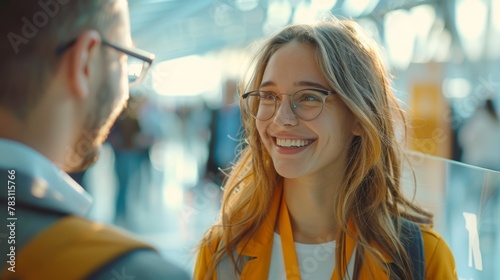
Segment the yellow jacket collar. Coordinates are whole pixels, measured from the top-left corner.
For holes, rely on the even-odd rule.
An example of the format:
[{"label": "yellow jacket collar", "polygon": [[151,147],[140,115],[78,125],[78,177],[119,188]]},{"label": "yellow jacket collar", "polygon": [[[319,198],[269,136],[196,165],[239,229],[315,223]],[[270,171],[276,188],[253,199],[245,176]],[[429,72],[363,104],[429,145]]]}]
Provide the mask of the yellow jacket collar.
[{"label": "yellow jacket collar", "polygon": [[270,206],[267,214],[262,224],[250,238],[242,241],[238,247],[238,252],[239,254],[253,257],[262,256],[263,251],[269,251],[269,256],[271,253],[271,251],[273,239],[274,229],[278,215],[281,200],[282,196],[282,187],[280,186],[275,189],[271,199]]},{"label": "yellow jacket collar", "polygon": [[[268,212],[262,224],[250,238],[242,241],[238,247],[237,251],[239,255],[251,257],[251,259],[245,266],[241,275],[241,279],[267,279],[271,257],[274,230],[282,198],[282,186],[276,188],[272,196]],[[346,236],[346,250],[344,253],[347,260],[351,258],[353,252],[356,244],[355,240],[357,236],[357,230],[352,219],[348,224],[348,229],[351,234]],[[365,268],[374,269],[380,272],[381,268],[379,268],[373,260],[367,259],[362,270],[362,275]],[[391,262],[390,257],[376,244],[372,245],[381,251],[385,262]],[[333,278],[338,280],[338,273],[334,273]],[[345,275],[346,267],[342,269],[342,275]]]}]

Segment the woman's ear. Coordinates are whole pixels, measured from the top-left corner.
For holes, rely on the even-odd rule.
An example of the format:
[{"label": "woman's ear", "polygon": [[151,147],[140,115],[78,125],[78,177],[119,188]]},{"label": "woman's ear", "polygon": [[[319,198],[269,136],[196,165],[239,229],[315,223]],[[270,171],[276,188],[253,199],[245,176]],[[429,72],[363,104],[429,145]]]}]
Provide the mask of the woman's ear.
[{"label": "woman's ear", "polygon": [[361,136],[362,132],[362,128],[358,120],[356,120],[353,127],[352,132],[353,135],[356,136]]}]

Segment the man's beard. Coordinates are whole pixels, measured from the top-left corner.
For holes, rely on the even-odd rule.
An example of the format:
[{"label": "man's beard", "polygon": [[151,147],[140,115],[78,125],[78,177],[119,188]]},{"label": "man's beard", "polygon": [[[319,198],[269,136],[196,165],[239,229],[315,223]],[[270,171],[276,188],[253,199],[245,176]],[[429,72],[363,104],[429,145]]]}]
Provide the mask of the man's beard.
[{"label": "man's beard", "polygon": [[104,84],[94,100],[95,102],[93,105],[94,109],[88,114],[86,122],[73,149],[71,149],[73,164],[68,164],[66,165],[71,172],[77,172],[85,170],[94,164],[98,160],[100,153],[100,148],[108,136],[112,126],[126,105],[125,100],[116,100],[113,90],[111,79],[104,79],[109,82]]}]

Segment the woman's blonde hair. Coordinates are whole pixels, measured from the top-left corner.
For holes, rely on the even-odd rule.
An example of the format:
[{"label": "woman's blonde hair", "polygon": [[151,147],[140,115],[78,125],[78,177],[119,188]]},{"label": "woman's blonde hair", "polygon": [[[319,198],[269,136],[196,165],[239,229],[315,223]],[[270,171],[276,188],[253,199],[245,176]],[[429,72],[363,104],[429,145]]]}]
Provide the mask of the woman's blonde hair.
[{"label": "woman's blonde hair", "polygon": [[[403,114],[392,91],[388,77],[375,42],[367,36],[355,22],[333,19],[310,25],[294,25],[287,27],[264,43],[255,56],[255,66],[247,82],[240,85],[240,92],[258,89],[268,61],[277,49],[293,41],[310,46],[314,48],[317,62],[330,88],[339,96],[356,118],[362,129],[362,136],[355,136],[350,144],[345,175],[334,203],[336,224],[340,226],[337,234],[336,267],[344,267],[348,264],[344,254],[346,237],[350,234],[347,228],[348,220],[357,227],[357,263],[364,263],[365,254],[375,261],[389,273],[389,268],[383,261],[382,252],[372,245],[377,244],[393,261],[401,275],[391,275],[392,279],[412,279],[410,261],[399,238],[399,218],[403,217],[411,221],[423,224],[432,224],[432,216],[406,198],[401,188],[402,163],[403,153],[395,133],[396,121],[405,121]],[[219,261],[228,255],[235,265],[239,260],[234,252],[238,245],[251,236],[261,225],[266,215],[274,190],[282,186],[282,179],[275,171],[272,161],[259,136],[254,120],[246,111],[242,110],[243,123],[247,145],[242,151],[225,184],[220,221],[209,230],[202,241],[202,246],[217,240],[221,242],[216,250],[208,272],[207,279],[213,275]]]}]

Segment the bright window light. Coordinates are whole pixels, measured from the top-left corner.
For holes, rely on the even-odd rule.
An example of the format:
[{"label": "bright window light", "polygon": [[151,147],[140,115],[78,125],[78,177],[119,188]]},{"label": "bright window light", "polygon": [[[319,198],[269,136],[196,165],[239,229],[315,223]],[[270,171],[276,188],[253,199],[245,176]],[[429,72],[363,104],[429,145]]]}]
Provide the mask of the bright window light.
[{"label": "bright window light", "polygon": [[412,8],[410,12],[413,18],[413,21],[419,23],[416,27],[416,46],[415,53],[413,59],[414,62],[425,63],[429,61],[433,57],[436,47],[430,48],[431,41],[437,36],[430,36],[431,30],[436,21],[436,14],[435,10],[432,6],[428,5],[420,5]]},{"label": "bright window light", "polygon": [[168,96],[193,96],[208,92],[214,92],[218,90],[221,78],[221,71],[219,63],[211,59],[198,56],[189,56],[167,61],[158,64],[155,68],[152,74],[152,84],[153,88],[158,94]]},{"label": "bright window light", "polygon": [[303,23],[311,23],[315,21],[317,15],[317,11],[310,3],[303,1],[299,3],[295,10],[293,22],[298,24]]},{"label": "bright window light", "polygon": [[432,6],[428,5],[421,5],[411,9],[411,13],[415,22],[418,22],[417,31],[418,36],[421,37],[427,37],[430,31],[432,26],[436,19],[436,14],[435,10]]},{"label": "bright window light", "polygon": [[458,30],[463,37],[467,40],[473,40],[477,39],[483,35],[485,30],[486,25],[487,11],[485,3],[481,0],[461,0],[457,1],[456,8],[456,23]]},{"label": "bright window light", "polygon": [[486,4],[481,0],[459,0],[456,4],[456,26],[467,56],[472,60],[477,60],[481,58],[483,52],[484,38],[486,26],[487,12]]},{"label": "bright window light", "polygon": [[259,1],[257,0],[236,0],[235,3],[237,8],[243,11],[248,11],[252,10],[258,6]]},{"label": "bright window light", "polygon": [[491,7],[491,11],[493,12],[492,17],[491,16],[493,22],[492,24],[499,33],[500,31],[500,0],[492,0]]},{"label": "bright window light", "polygon": [[[337,2],[337,0],[311,0],[311,3],[314,8],[321,12],[330,11],[334,7]],[[365,1],[369,1],[371,0],[367,0]],[[377,1],[379,0],[374,0]],[[362,0],[364,1],[366,0]]]},{"label": "bright window light", "polygon": [[406,11],[400,10],[396,10],[386,15],[384,19],[384,25],[386,32],[386,42],[388,51],[387,51],[392,65],[400,69],[406,69],[411,61],[413,56],[415,36],[415,27],[417,24],[413,20],[412,16]]},{"label": "bright window light", "polygon": [[322,0],[321,1],[315,0],[310,1],[301,1],[296,7],[294,12],[293,23],[313,23],[319,19],[329,16],[331,11],[335,5],[337,1],[335,0],[330,0],[326,1]]},{"label": "bright window light", "polygon": [[470,94],[471,90],[471,85],[469,81],[463,78],[448,78],[443,81],[443,94],[448,98],[464,98],[468,96]]},{"label": "bright window light", "polygon": [[448,30],[444,29],[439,35],[437,38],[436,49],[434,55],[433,60],[437,62],[445,62],[449,60],[450,56],[450,52],[452,44],[452,37]]},{"label": "bright window light", "polygon": [[345,1],[343,7],[346,13],[347,14],[354,17],[360,16],[360,15],[371,12],[375,7],[378,3],[378,0],[351,0],[349,1]]},{"label": "bright window light", "polygon": [[289,23],[292,13],[292,8],[289,1],[283,0],[275,0],[269,4],[267,12],[267,19],[264,25],[264,33],[272,32],[276,29],[284,26]]}]

